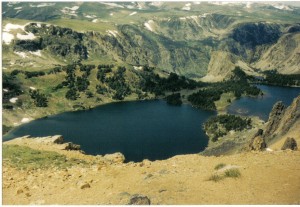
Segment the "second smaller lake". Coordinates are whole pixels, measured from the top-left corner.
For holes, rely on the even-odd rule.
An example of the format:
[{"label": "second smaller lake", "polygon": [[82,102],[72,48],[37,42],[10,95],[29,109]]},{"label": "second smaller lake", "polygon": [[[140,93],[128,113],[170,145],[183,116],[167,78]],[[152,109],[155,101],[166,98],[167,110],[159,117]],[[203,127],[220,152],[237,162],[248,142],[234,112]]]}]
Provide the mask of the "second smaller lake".
[{"label": "second smaller lake", "polygon": [[276,102],[281,101],[287,106],[291,104],[294,98],[300,95],[300,88],[284,87],[272,86],[260,85],[256,85],[263,91],[264,95],[262,96],[253,98],[251,97],[241,97],[240,99],[236,100],[228,107],[227,112],[231,114],[235,114],[249,116],[258,116],[265,121],[267,121],[273,106]]}]

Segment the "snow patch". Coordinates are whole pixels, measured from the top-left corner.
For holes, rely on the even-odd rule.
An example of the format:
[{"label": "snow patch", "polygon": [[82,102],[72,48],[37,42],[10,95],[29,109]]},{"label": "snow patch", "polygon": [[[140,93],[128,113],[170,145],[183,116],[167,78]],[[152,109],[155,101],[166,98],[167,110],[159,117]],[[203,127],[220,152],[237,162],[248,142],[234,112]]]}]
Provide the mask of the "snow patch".
[{"label": "snow patch", "polygon": [[133,13],[129,14],[129,16],[132,16],[138,13],[136,12],[131,12]]},{"label": "snow patch", "polygon": [[8,92],[10,90],[6,89],[3,89],[4,92]]},{"label": "snow patch", "polygon": [[14,38],[14,35],[11,34],[7,32],[3,32],[2,35],[2,40],[3,40],[6,45],[7,43],[7,45],[11,43],[11,42]]},{"label": "snow patch", "polygon": [[61,10],[60,11],[65,14],[73,16],[77,16],[76,11],[79,7],[80,6],[76,6],[72,7],[71,8],[69,7],[65,7]]},{"label": "snow patch", "polygon": [[38,50],[36,51],[32,52],[34,51],[30,51],[30,54],[37,55],[35,56],[40,56],[41,57],[42,56],[41,51],[42,50]]},{"label": "snow patch", "polygon": [[30,119],[28,118],[24,118],[20,121],[23,123],[26,123],[30,121]]},{"label": "snow patch", "polygon": [[3,30],[5,32],[11,32],[9,31],[19,29],[24,30],[24,29],[26,25],[22,25],[24,26],[16,24],[9,23],[7,24],[6,24]]},{"label": "snow patch", "polygon": [[17,103],[15,102],[19,99],[16,97],[15,97],[8,100],[12,103]]},{"label": "snow patch", "polygon": [[31,86],[29,88],[32,90],[36,90],[36,88]]},{"label": "snow patch", "polygon": [[25,52],[15,52],[17,51],[13,52],[23,58],[26,58],[27,56]]},{"label": "snow patch", "polygon": [[132,67],[136,70],[142,70],[144,68],[141,66],[134,66]]},{"label": "snow patch", "polygon": [[115,3],[99,2],[101,4],[107,5],[113,7],[125,8],[121,5],[119,5]]},{"label": "snow patch", "polygon": [[219,6],[224,5],[230,4],[235,2],[228,2],[223,1],[219,2],[208,2],[215,5],[221,5]]},{"label": "snow patch", "polygon": [[29,33],[25,35],[23,35],[19,33],[17,33],[17,38],[23,40],[32,40],[36,38],[36,37],[33,33]]},{"label": "snow patch", "polygon": [[74,6],[71,8],[69,9],[75,11],[79,9],[79,6]]},{"label": "snow patch", "polygon": [[135,9],[135,7],[131,5],[128,5],[127,8],[130,9]]},{"label": "snow patch", "polygon": [[156,1],[158,2],[151,2],[150,5],[154,6],[159,7],[164,3],[160,1]]},{"label": "snow patch", "polygon": [[208,14],[209,15],[211,13],[205,13],[201,15],[198,17],[205,18],[206,18]]},{"label": "snow patch", "polygon": [[36,5],[30,4],[30,7],[39,7],[37,8],[42,7],[53,6],[56,4],[54,3],[43,3]]},{"label": "snow patch", "polygon": [[140,10],[144,9],[144,5],[141,3],[139,1],[137,6],[139,10]]},{"label": "snow patch", "polygon": [[118,31],[114,30],[107,30],[106,32],[111,35],[115,37],[117,37],[118,33]]},{"label": "snow patch", "polygon": [[97,23],[98,21],[98,19],[93,19],[92,21],[93,23]]},{"label": "snow patch", "polygon": [[92,19],[98,17],[95,15],[85,15],[86,18],[88,18]]},{"label": "snow patch", "polygon": [[275,8],[281,10],[293,11],[293,9],[285,5],[281,4],[282,5],[271,5]]},{"label": "snow patch", "polygon": [[252,7],[252,2],[247,2],[246,7],[247,9],[251,9]]},{"label": "snow patch", "polygon": [[150,31],[155,32],[155,31],[151,25],[152,24],[154,24],[154,21],[153,20],[149,20],[149,21],[144,23],[144,26]]},{"label": "snow patch", "polygon": [[22,7],[21,7],[17,7],[13,9],[18,10],[22,9]]},{"label": "snow patch", "polygon": [[187,3],[187,5],[186,3],[184,7],[182,7],[182,11],[183,10],[189,11],[191,8],[191,3]]}]

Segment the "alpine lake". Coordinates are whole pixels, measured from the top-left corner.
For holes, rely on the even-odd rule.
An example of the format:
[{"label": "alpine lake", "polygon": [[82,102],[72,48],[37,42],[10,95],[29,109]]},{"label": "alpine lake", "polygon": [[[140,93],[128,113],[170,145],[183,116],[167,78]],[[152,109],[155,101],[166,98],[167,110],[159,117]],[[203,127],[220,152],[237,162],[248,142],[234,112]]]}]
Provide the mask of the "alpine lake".
[{"label": "alpine lake", "polygon": [[[208,138],[202,128],[203,123],[210,117],[216,115],[216,112],[197,109],[188,104],[184,104],[181,106],[171,106],[162,100],[152,100],[149,101],[118,102],[100,106],[90,110],[83,111],[67,112],[32,121],[22,125],[14,129],[3,137],[3,141],[27,135],[34,137],[50,136],[55,135],[63,135],[65,141],[79,144],[85,153],[94,155],[101,154],[99,155],[109,154],[117,152],[123,153],[127,161],[141,161],[145,159],[154,160],[160,160],[169,158],[176,155],[198,153],[204,150],[208,143]],[[227,108],[227,113],[249,116],[258,116],[266,122],[273,105],[278,101],[283,101],[284,104],[289,105],[300,93],[300,88],[279,87],[273,86],[257,85],[263,90],[264,95],[256,98],[246,97],[242,97],[232,103]]]}]

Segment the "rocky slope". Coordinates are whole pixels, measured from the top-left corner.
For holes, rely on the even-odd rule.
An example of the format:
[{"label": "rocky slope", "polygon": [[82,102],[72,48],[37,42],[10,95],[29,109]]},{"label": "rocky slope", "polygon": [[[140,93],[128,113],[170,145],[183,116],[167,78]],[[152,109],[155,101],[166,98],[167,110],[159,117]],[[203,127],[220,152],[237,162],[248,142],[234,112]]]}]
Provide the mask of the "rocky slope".
[{"label": "rocky slope", "polygon": [[[207,75],[201,80],[208,81],[219,81],[227,78],[236,65],[243,69],[247,74],[256,75],[263,71],[274,69],[283,74],[299,74],[299,68],[300,64],[298,56],[299,46],[299,38],[298,25],[290,26],[286,27],[278,24],[262,23],[248,23],[235,28],[229,36],[221,42],[217,50],[213,52],[208,66]],[[217,61],[221,59],[224,61]]]},{"label": "rocky slope", "polygon": [[[72,62],[81,59],[91,62],[104,60],[111,63],[120,63],[134,65],[143,65],[147,64],[169,72],[175,72],[189,77],[200,78],[207,75],[203,80],[208,81],[217,81],[226,78],[233,68],[238,65],[250,74],[254,74],[258,71],[275,69],[282,73],[299,73],[299,24],[296,20],[299,15],[299,9],[290,7],[282,7],[284,11],[274,10],[275,7],[258,4],[245,5],[241,4],[223,5],[204,3],[200,5],[179,3],[163,3],[159,6],[148,3],[141,4],[127,3],[112,4],[86,3],[54,3],[50,4],[17,3],[13,4],[7,3],[3,4],[5,21],[3,25],[5,37],[14,39],[11,43],[5,40],[4,49],[4,67],[10,69],[18,65],[22,67],[31,67],[30,62],[25,61],[38,51],[43,55],[35,57],[38,64],[45,62],[37,61],[45,56],[52,59],[54,63]],[[20,30],[7,30],[6,23],[21,20],[7,18],[20,18],[24,22],[35,21],[39,26],[42,20],[50,28],[26,28],[22,31],[23,25],[9,25]],[[63,26],[59,28],[53,22]],[[78,23],[85,26],[79,28]]]},{"label": "rocky slope", "polygon": [[[48,204],[128,204],[135,194],[140,194],[149,198],[152,204],[299,204],[300,177],[298,171],[300,152],[294,151],[252,152],[220,157],[205,157],[197,155],[188,155],[176,156],[167,160],[157,161],[152,162],[145,160],[139,163],[121,163],[122,159],[109,159],[104,157],[84,155],[77,151],[68,151],[59,149],[61,144],[53,143],[53,138],[36,139],[20,138],[4,143],[3,180],[3,204],[23,204],[27,205]],[[63,168],[55,167],[50,162],[49,167],[33,169],[26,168],[20,169],[14,163],[24,163],[25,156],[17,157],[19,161],[6,157],[6,150],[9,146],[22,148],[26,146],[40,150],[30,154],[31,158],[35,160],[35,156],[41,156],[45,153],[54,152],[66,156],[65,160],[67,167]],[[238,169],[241,175],[236,178],[227,177],[217,182],[210,180],[211,176],[221,174],[230,169]],[[213,169],[222,162],[226,166],[218,170]],[[71,165],[67,165],[72,160],[76,161]],[[55,163],[61,167],[63,163]]]},{"label": "rocky slope", "polygon": [[225,135],[218,137],[218,141],[214,142],[212,140],[212,135],[207,148],[202,152],[200,154],[208,156],[214,155],[215,156],[223,155],[234,154],[245,151],[258,150],[265,150],[266,148],[280,150],[284,143],[287,138],[293,138],[298,143],[300,143],[300,132],[299,128],[300,124],[300,95],[293,100],[290,106],[286,106],[281,102],[277,102],[273,107],[269,115],[269,119],[266,123],[257,117],[251,117],[251,127],[241,131],[231,131]]},{"label": "rocky slope", "polygon": [[269,117],[266,128],[264,134],[265,140],[266,138],[267,143],[274,143],[277,139],[282,137],[286,137],[293,134],[297,134],[294,138],[298,141],[300,141],[300,135],[299,137],[300,128],[299,130],[300,118],[300,96],[296,97],[290,106],[285,106],[282,102],[278,102],[274,105]]}]

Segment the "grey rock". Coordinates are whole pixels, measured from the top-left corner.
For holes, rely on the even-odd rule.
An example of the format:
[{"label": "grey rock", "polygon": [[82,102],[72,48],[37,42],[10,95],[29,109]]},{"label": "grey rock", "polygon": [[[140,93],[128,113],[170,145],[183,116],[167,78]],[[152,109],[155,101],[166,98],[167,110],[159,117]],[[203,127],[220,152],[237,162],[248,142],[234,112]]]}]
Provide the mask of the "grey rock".
[{"label": "grey rock", "polygon": [[80,150],[80,145],[74,144],[71,142],[67,142],[69,143],[65,143],[65,145],[64,149],[67,150]]},{"label": "grey rock", "polygon": [[295,139],[293,138],[288,137],[285,141],[281,149],[284,150],[289,149],[293,150],[297,150],[298,149],[297,147],[297,143]]},{"label": "grey rock", "polygon": [[249,150],[254,151],[263,151],[267,146],[265,140],[262,136],[258,136],[254,138],[253,138],[250,143],[249,146]]},{"label": "grey rock", "polygon": [[281,102],[277,102],[273,107],[270,113],[267,125],[265,130],[264,137],[268,140],[266,141],[270,141],[275,135],[276,130],[277,130],[285,111],[285,105],[280,101]]},{"label": "grey rock", "polygon": [[138,194],[133,195],[130,199],[130,200],[128,204],[131,205],[150,205],[151,203],[150,199],[146,196]]}]

